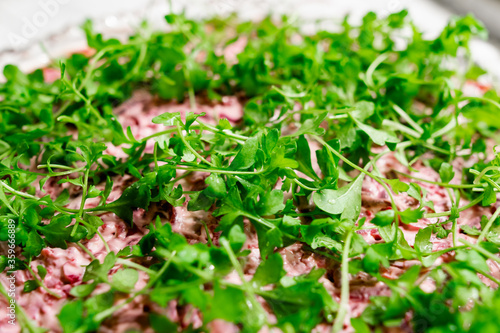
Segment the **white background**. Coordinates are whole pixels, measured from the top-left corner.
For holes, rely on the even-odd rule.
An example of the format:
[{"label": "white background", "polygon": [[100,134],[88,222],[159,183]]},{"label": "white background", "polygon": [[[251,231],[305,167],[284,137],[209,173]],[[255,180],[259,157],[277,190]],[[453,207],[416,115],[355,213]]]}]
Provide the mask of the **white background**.
[{"label": "white background", "polygon": [[[149,15],[161,17],[168,12],[167,1],[133,0],[0,0],[0,49],[23,46],[11,41],[12,37],[19,36],[27,42],[33,42],[58,32],[68,26],[79,25],[86,17],[103,18],[112,15],[121,15],[131,13],[139,16]],[[222,0],[172,0],[175,9],[184,8],[192,15],[224,14],[235,10],[244,16],[254,18],[269,11],[293,14],[310,18],[324,18],[328,17],[339,18],[348,13],[356,20],[370,9],[381,14],[397,11],[404,8],[409,8],[411,14],[418,24],[433,33],[443,27],[450,15],[447,11],[427,0],[321,0]]]},{"label": "white background", "polygon": [[[30,57],[39,57],[38,62],[43,62],[44,53],[39,49],[33,50],[33,45],[39,44],[50,36],[66,31],[71,31],[69,43],[81,43],[83,36],[77,27],[87,18],[93,18],[108,30],[117,29],[124,29],[123,22],[127,22],[128,30],[133,29],[144,17],[161,27],[163,16],[169,12],[167,1],[151,0],[0,0],[0,50],[22,50],[31,47]],[[216,14],[222,15],[235,11],[245,18],[258,18],[270,12],[285,13],[307,19],[324,18],[333,18],[338,19],[349,13],[353,22],[358,21],[367,11],[371,10],[381,15],[385,15],[406,8],[417,25],[427,33],[428,37],[436,36],[453,14],[429,0],[172,0],[174,12],[185,8],[190,16],[204,16]],[[474,42],[473,47],[473,57],[481,65],[487,68],[500,78],[500,54],[496,48],[484,42]],[[0,69],[7,62],[19,64],[18,53],[4,52],[3,60],[0,60]],[[51,48],[45,45],[50,53]],[[67,47],[77,47],[72,44]],[[26,65],[26,70],[31,67]],[[36,62],[30,65],[36,66]]]}]

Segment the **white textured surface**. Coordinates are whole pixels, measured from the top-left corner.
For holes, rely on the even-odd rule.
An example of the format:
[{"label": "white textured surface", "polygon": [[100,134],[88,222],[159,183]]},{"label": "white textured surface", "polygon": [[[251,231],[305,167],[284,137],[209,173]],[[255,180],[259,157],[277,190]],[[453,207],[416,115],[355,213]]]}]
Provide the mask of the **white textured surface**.
[{"label": "white textured surface", "polygon": [[[132,13],[138,17],[148,16],[160,21],[168,10],[167,1],[139,0],[0,0],[0,49],[13,48],[18,49],[60,31],[66,27],[80,24],[86,17],[101,18],[116,14]],[[294,14],[304,18],[312,19],[319,18],[339,18],[350,12],[354,21],[358,20],[367,11],[372,10],[383,15],[404,8],[410,8],[410,12],[419,25],[432,32],[439,30],[445,23],[448,16],[447,12],[427,0],[356,0],[350,1],[338,0],[191,0],[173,0],[174,11],[185,8],[190,15],[197,16],[216,14],[226,14],[236,10],[243,18],[256,18],[269,12]]]},{"label": "white textured surface", "polygon": [[[65,52],[83,47],[83,35],[77,27],[87,18],[97,19],[106,31],[131,31],[145,17],[156,26],[163,25],[163,16],[169,12],[167,0],[0,0],[0,50],[18,50],[29,49],[21,59],[18,52],[5,52],[0,62],[0,69],[7,63],[21,64],[23,69],[29,70],[41,63],[46,62],[49,56],[59,56]],[[172,0],[174,11],[181,11],[184,7],[189,15],[195,17],[217,14],[223,15],[235,11],[244,18],[256,19],[270,12],[278,14],[285,13],[305,19],[330,19],[337,21],[348,13],[355,24],[367,11],[373,11],[381,15],[386,15],[407,8],[413,20],[430,37],[436,36],[452,14],[430,0],[262,0]],[[475,60],[490,71],[496,76],[500,78],[500,55],[499,50],[486,42],[473,42],[473,55]],[[47,37],[66,32],[62,42],[51,41]],[[49,55],[45,54],[40,47],[32,47],[43,40]]]}]

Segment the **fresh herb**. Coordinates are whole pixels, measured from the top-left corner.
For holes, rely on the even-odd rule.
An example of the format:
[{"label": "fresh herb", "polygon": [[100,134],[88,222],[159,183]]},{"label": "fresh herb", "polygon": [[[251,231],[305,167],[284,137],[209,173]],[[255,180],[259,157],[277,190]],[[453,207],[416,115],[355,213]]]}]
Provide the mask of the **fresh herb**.
[{"label": "fresh herb", "polygon": [[[499,331],[489,321],[496,312],[500,297],[479,276],[499,285],[486,260],[497,262],[500,243],[499,208],[475,227],[458,222],[462,212],[477,205],[494,207],[500,186],[500,153],[487,151],[487,141],[497,139],[499,98],[493,89],[476,98],[463,95],[463,83],[483,73],[475,65],[465,71],[459,65],[468,54],[469,39],[485,35],[484,27],[471,16],[453,19],[436,39],[426,40],[403,11],[381,18],[369,12],[359,26],[351,26],[345,18],[338,32],[320,30],[307,36],[287,17],[242,23],[234,16],[193,21],[182,15],[166,15],[170,32],[151,32],[146,23],[127,42],[102,38],[88,21],[83,27],[94,56],[75,54],[50,66],[61,71],[60,79],[46,83],[42,69],[26,75],[13,65],[4,67],[5,83],[0,84],[0,238],[6,242],[9,218],[15,221],[15,240],[20,253],[15,269],[28,271],[32,278],[24,284],[24,293],[42,288],[53,297],[62,297],[43,284],[48,270],[32,265],[44,248],[78,246],[91,258],[80,285],[74,286],[58,317],[63,332],[94,332],[120,309],[140,297],[163,308],[174,299],[181,306],[190,305],[202,313],[201,328],[188,328],[204,332],[212,320],[221,319],[236,324],[246,332],[257,332],[266,325],[287,332],[309,332],[322,322],[340,331],[349,312],[350,274],[366,273],[390,290],[390,296],[374,296],[360,318],[351,318],[352,326],[360,332],[401,325],[411,316],[410,325],[414,331]],[[212,241],[206,222],[207,243],[191,244],[158,217],[138,244],[113,253],[101,233],[102,213],[113,213],[133,227],[135,210],[186,205],[189,211],[205,211],[217,220],[218,241]],[[163,101],[188,99],[191,113],[163,113],[152,120],[165,129],[140,140],[121,125],[112,109],[140,89],[146,89]],[[288,276],[279,250],[299,241],[304,250],[341,267],[339,304],[321,281],[329,273],[316,268],[300,276]],[[197,95],[216,102],[226,95],[238,95],[244,103],[244,118],[235,124],[221,118],[216,126],[206,122],[197,111]],[[368,219],[361,219],[364,183],[373,182],[385,192],[387,206]],[[257,235],[261,261],[251,281],[243,273],[247,257],[245,228],[250,225]],[[68,208],[69,192],[65,189],[53,197],[43,192],[48,181],[69,187],[81,195],[78,208]],[[150,326],[156,331],[179,331],[181,324],[159,313],[149,314]],[[449,210],[436,212],[424,184],[443,190],[451,202]],[[381,173],[376,160],[393,155],[409,172]],[[234,63],[218,52],[236,41],[231,34],[247,41]],[[205,173],[205,185],[192,190],[183,188],[179,181],[193,172]],[[101,237],[108,255],[100,262],[84,244],[93,237]],[[117,200],[108,201],[115,178],[125,176],[132,181]],[[414,265],[397,278],[383,275],[393,262],[410,260]],[[410,245],[400,224],[426,223]],[[440,175],[440,181],[432,181],[417,173],[419,163]],[[453,245],[435,252],[432,239],[452,237]],[[472,168],[461,169],[453,165],[458,158],[477,160]],[[127,156],[121,159],[106,152],[109,145],[120,146]],[[40,332],[24,314],[19,324],[28,332]],[[361,234],[376,230],[382,239],[368,244]],[[397,206],[399,197],[415,199],[413,207]],[[420,286],[425,279],[432,281],[434,292],[429,292]],[[452,254],[452,260],[438,263],[439,256]],[[89,198],[99,198],[99,204],[87,208]],[[236,272],[238,284],[225,278]],[[145,274],[146,283],[139,288],[138,280]],[[153,152],[145,147],[154,142]],[[395,40],[404,31],[404,40]]]}]

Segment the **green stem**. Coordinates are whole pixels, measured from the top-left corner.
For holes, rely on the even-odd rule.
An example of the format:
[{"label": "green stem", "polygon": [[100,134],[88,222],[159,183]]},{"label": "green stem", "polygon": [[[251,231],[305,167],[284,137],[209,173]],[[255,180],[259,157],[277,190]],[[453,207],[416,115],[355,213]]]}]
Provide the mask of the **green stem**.
[{"label": "green stem", "polygon": [[155,276],[156,276],[158,272],[155,271],[136,263],[129,260],[118,258],[116,261],[117,263],[122,265],[124,266],[131,267],[144,272],[148,274],[150,277]]},{"label": "green stem", "polygon": [[424,131],[421,126],[416,123],[402,108],[395,104],[393,106],[394,111],[402,118],[411,126],[413,127],[413,129],[419,133],[418,137],[420,137],[420,136]]},{"label": "green stem", "polygon": [[[466,205],[459,208],[458,207],[458,212],[461,212],[476,205],[477,204],[483,200],[484,194],[482,194],[470,202]],[[423,218],[432,218],[443,217],[451,215],[453,213],[450,211],[445,211],[447,212],[434,213],[430,213],[424,214]]]},{"label": "green stem", "polygon": [[307,190],[312,191],[317,191],[321,189],[317,188],[313,188],[305,185],[297,179],[294,178],[293,181],[294,182],[301,187]]},{"label": "green stem", "polygon": [[438,251],[429,253],[425,255],[438,255],[440,256],[446,253],[460,249],[462,249],[466,247],[463,245],[459,246],[455,246]]},{"label": "green stem", "polygon": [[215,165],[208,161],[195,150],[187,141],[185,137],[182,133],[182,129],[179,123],[177,123],[176,126],[178,134],[180,138],[188,150],[189,150],[199,159],[203,162],[212,167],[215,167]]},{"label": "green stem", "polygon": [[37,168],[38,169],[49,168],[47,169],[55,168],[67,170],[72,170],[72,172],[78,172],[83,170],[87,167],[86,166],[78,168],[75,168],[63,165],[55,164],[40,164],[42,165],[38,165]]},{"label": "green stem", "polygon": [[266,320],[267,316],[264,310],[260,304],[257,299],[253,288],[250,284],[245,278],[243,271],[240,264],[237,259],[227,239],[223,237],[220,239],[220,243],[226,251],[233,266],[241,280],[242,286],[244,286],[246,292],[249,297],[252,304],[253,309],[259,313],[259,318]]},{"label": "green stem", "polygon": [[[487,169],[486,167],[484,171],[480,173],[478,171],[474,170],[470,170],[471,173],[478,176],[476,178],[474,181],[474,183],[478,183],[480,179],[483,179],[489,184],[493,187],[500,191],[500,185],[490,179],[490,177],[485,176],[485,172],[483,172]],[[496,170],[499,171],[500,171],[500,169]],[[489,170],[485,171],[487,172]],[[490,169],[491,171],[491,166]]]},{"label": "green stem", "polygon": [[491,216],[486,225],[479,236],[477,240],[477,244],[478,244],[485,238],[489,231],[489,230],[497,218],[500,214],[500,208],[497,208],[494,214]]},{"label": "green stem", "polygon": [[79,209],[72,209],[57,205],[54,206],[58,209],[58,210],[67,212],[72,213],[78,213],[79,211]]},{"label": "green stem", "polygon": [[96,232],[99,237],[103,243],[108,254],[109,253],[111,252],[111,251],[109,246],[107,242],[104,238],[103,236],[99,230],[96,230]]},{"label": "green stem", "polygon": [[77,172],[81,171],[86,168],[84,167],[81,168],[73,169],[69,171],[61,172],[55,172],[57,173],[50,172],[48,173],[34,172],[22,169],[15,169],[16,173],[17,172],[34,175],[43,176],[47,176],[54,177],[68,175]]},{"label": "green stem", "polygon": [[487,272],[480,270],[478,270],[478,272],[486,277],[492,281],[498,285],[496,286],[500,286],[500,280],[499,280],[492,275]]},{"label": "green stem", "polygon": [[19,216],[19,214],[12,206],[9,201],[5,196],[3,189],[5,186],[5,185],[1,180],[0,183],[0,187],[4,197],[4,201],[3,199],[2,201],[9,209],[14,215]]},{"label": "green stem", "polygon": [[[86,199],[88,183],[89,174],[90,170],[90,166],[87,166],[86,172],[85,172],[82,190],[82,197],[79,210],[78,209],[78,214],[81,219],[83,216],[84,211],[84,207]],[[70,235],[73,237],[76,233],[79,224],[79,220],[76,220]]]},{"label": "green stem", "polygon": [[460,239],[459,241],[464,244],[480,253],[484,255],[490,259],[500,264],[500,258],[497,256],[496,256],[490,252],[483,248],[475,244],[472,244],[467,241],[464,239]]},{"label": "green stem", "polygon": [[250,213],[241,212],[242,216],[246,217],[259,223],[271,229],[275,228],[277,227],[273,224],[260,217],[249,214]]},{"label": "green stem", "polygon": [[[24,192],[18,191],[14,189],[2,181],[0,179],[0,187],[4,187],[9,192],[15,195],[28,199],[39,200],[39,198],[37,197]],[[79,212],[79,210],[67,208],[64,207],[59,205],[54,205],[57,209],[61,211],[65,211],[73,213]],[[14,214],[18,215],[15,211]]]},{"label": "green stem", "polygon": [[0,110],[5,110],[10,111],[17,114],[20,114],[20,110],[17,109],[9,106],[0,106]]},{"label": "green stem", "polygon": [[90,170],[90,166],[89,166],[86,171],[84,177],[84,181],[82,189],[82,197],[80,206],[79,211],[79,216],[82,217],[83,215],[83,211],[86,199],[87,194],[88,180]]},{"label": "green stem", "polygon": [[62,82],[69,88],[73,91],[75,95],[79,97],[96,117],[98,120],[98,122],[103,122],[103,126],[106,122],[102,117],[99,111],[92,105],[92,101],[82,94],[80,90],[75,87],[68,79],[64,78],[62,78]]},{"label": "green stem", "polygon": [[491,99],[484,97],[479,97],[466,96],[459,98],[458,101],[467,101],[465,100],[472,101],[477,101],[489,103],[496,107],[496,108],[500,109],[500,104],[497,102]]},{"label": "green stem", "polygon": [[230,174],[251,175],[255,175],[259,174],[263,172],[263,170],[257,171],[240,171],[226,170],[210,169],[190,168],[191,167],[185,168],[177,167],[178,170],[183,170],[193,172],[206,172],[220,174]]},{"label": "green stem", "polygon": [[159,169],[158,165],[157,152],[158,142],[155,142],[154,145],[154,150],[153,154],[154,160],[154,168],[156,173],[158,174]]},{"label": "green stem", "polygon": [[453,246],[455,247],[457,246],[458,234],[457,222],[457,218],[454,218],[452,222],[452,236]]},{"label": "green stem", "polygon": [[[191,112],[194,112],[196,109],[196,102],[195,93],[193,87],[192,82],[190,82],[190,73],[186,66],[183,66],[183,72],[186,79],[186,82],[188,82],[188,93],[190,108]],[[182,28],[183,32],[185,31]]]},{"label": "green stem", "polygon": [[34,196],[24,192],[18,191],[14,189],[8,185],[4,182],[0,180],[0,186],[1,186],[8,190],[8,192],[9,192],[18,196],[23,197],[27,199],[31,199],[38,200],[38,198]]},{"label": "green stem", "polygon": [[175,250],[171,256],[157,273],[155,271],[155,274],[143,288],[132,295],[126,300],[122,303],[111,307],[101,312],[94,317],[94,322],[99,322],[111,315],[116,311],[133,301],[136,297],[147,292],[153,285],[157,280],[165,271],[171,263],[176,253]]},{"label": "green stem", "polygon": [[453,129],[457,126],[457,122],[455,118],[453,118],[448,124],[432,134],[431,137],[433,139],[437,138],[442,136]]},{"label": "green stem", "polygon": [[139,142],[143,143],[151,139],[165,134],[169,134],[177,131],[177,128],[172,128],[170,129],[155,133],[140,140],[142,141]]},{"label": "green stem", "polygon": [[[452,224],[452,236],[453,246],[456,247],[458,238],[457,218],[454,218]],[[452,204],[452,206],[456,207],[458,211],[458,206],[459,198],[457,197],[456,196],[454,201],[453,196],[450,189],[448,188],[446,189],[449,197]]]},{"label": "green stem", "polygon": [[233,133],[231,131],[227,130],[222,130],[202,122],[198,119],[195,120],[200,124],[200,126],[206,129],[215,133],[223,134],[227,136],[235,139],[242,140],[244,141],[249,139],[249,137]]},{"label": "green stem", "polygon": [[382,53],[371,63],[366,72],[366,82],[369,87],[373,89],[375,89],[376,88],[373,80],[373,74],[376,68],[382,63],[389,57],[389,53]]},{"label": "green stem", "polygon": [[398,122],[392,121],[393,120],[384,119],[382,123],[383,126],[386,126],[400,131],[416,139],[420,138],[421,135],[422,134]]},{"label": "green stem", "polygon": [[421,145],[427,148],[435,151],[445,155],[449,155],[452,154],[448,151],[438,147],[426,142],[425,142],[421,144]]},{"label": "green stem", "polygon": [[6,159],[13,151],[10,149],[8,150],[2,154],[0,156],[0,160],[2,161]]},{"label": "green stem", "polygon": [[128,81],[136,75],[138,74],[140,68],[144,62],[147,53],[148,47],[149,46],[146,40],[141,46],[137,60],[132,69],[124,79],[124,81]]},{"label": "green stem", "polygon": [[49,294],[53,296],[58,299],[60,299],[62,296],[48,289],[43,282],[38,276],[32,269],[28,263],[27,268],[28,270],[32,276],[39,285],[44,290]]},{"label": "green stem", "polygon": [[407,178],[412,179],[423,182],[436,185],[447,188],[462,189],[473,188],[484,187],[484,185],[482,184],[452,184],[440,182],[432,181],[417,177],[413,176],[409,174],[394,170],[397,173]]},{"label": "green stem", "polygon": [[213,243],[210,235],[210,231],[207,224],[203,221],[200,222],[203,224],[207,237],[207,240],[209,247],[213,247]]},{"label": "green stem", "polygon": [[92,260],[96,260],[96,257],[82,244],[79,240],[76,244],[87,254],[89,255]]},{"label": "green stem", "polygon": [[341,299],[338,310],[332,330],[333,333],[339,332],[343,329],[343,325],[345,317],[347,313],[349,304],[349,255],[351,240],[353,235],[353,231],[352,229],[348,231],[346,238],[344,242],[344,249],[342,254],[341,273]]}]

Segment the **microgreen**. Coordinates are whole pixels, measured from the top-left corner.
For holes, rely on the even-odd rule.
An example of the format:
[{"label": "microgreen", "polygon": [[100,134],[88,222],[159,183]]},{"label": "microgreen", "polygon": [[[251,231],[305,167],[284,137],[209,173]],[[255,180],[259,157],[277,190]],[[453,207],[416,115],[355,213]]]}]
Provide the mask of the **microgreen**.
[{"label": "microgreen", "polygon": [[[477,275],[499,284],[486,260],[498,262],[500,239],[499,208],[475,226],[462,223],[461,213],[474,206],[494,207],[500,187],[500,153],[488,151],[486,143],[498,137],[498,95],[491,89],[482,97],[464,96],[461,85],[484,72],[474,65],[463,71],[469,39],[486,34],[483,26],[471,16],[452,19],[437,38],[429,40],[408,20],[406,10],[381,18],[369,12],[358,26],[351,26],[346,17],[336,33],[320,29],[311,35],[300,32],[299,25],[286,17],[274,21],[270,16],[259,22],[241,22],[234,16],[193,21],[182,14],[165,16],[170,30],[152,32],[146,23],[127,41],[103,38],[88,21],[83,27],[94,55],[75,54],[50,65],[62,73],[53,83],[45,81],[42,69],[27,75],[13,65],[4,67],[5,82],[0,84],[0,241],[8,241],[9,219],[15,221],[15,244],[20,255],[9,270],[26,270],[31,277],[24,285],[24,294],[42,289],[53,297],[62,297],[44,284],[49,270],[33,263],[46,247],[78,246],[90,259],[80,284],[73,287],[58,316],[62,332],[94,332],[123,307],[140,297],[155,304],[151,309],[166,308],[171,301],[197,309],[202,314],[197,331],[206,331],[213,320],[220,319],[236,324],[245,332],[258,332],[265,326],[288,332],[309,332],[322,322],[341,332],[350,308],[350,275],[366,273],[389,290],[391,295],[373,296],[362,315],[349,321],[357,331],[366,332],[400,325],[409,318],[415,331],[495,331],[488,320],[496,313],[500,298]],[[137,245],[112,251],[101,233],[104,213],[113,213],[132,229],[137,211],[180,207],[216,220],[215,239],[206,221],[200,221],[208,242],[193,244],[157,216]],[[162,101],[189,102],[190,112],[164,112],[151,120],[163,129],[142,139],[135,138],[130,128],[124,129],[113,109],[142,88]],[[324,286],[324,278],[331,275],[316,267],[296,276],[288,276],[280,250],[298,242],[305,253],[321,257],[329,265],[340,265],[340,302],[336,302],[332,291]],[[226,95],[236,95],[244,105],[243,118],[235,123],[223,118],[211,122],[197,109],[203,98],[219,103]],[[363,206],[364,183],[375,183],[387,198],[369,219]],[[251,279],[244,272],[250,253],[246,247],[248,229],[257,234],[260,261]],[[152,310],[148,319],[155,332],[180,330],[186,324]],[[431,187],[442,189],[450,201],[449,210],[435,212],[433,202],[427,198]],[[235,42],[234,35],[247,41],[233,62],[218,51]],[[381,172],[377,160],[392,155],[407,171]],[[388,278],[384,273],[396,261],[408,261],[414,265],[398,277]],[[101,260],[85,246],[92,237],[100,237],[107,253]],[[118,176],[130,180],[118,198],[109,199]],[[41,332],[18,307],[23,331]],[[182,180],[194,173],[204,174],[203,181],[189,189]],[[451,238],[454,245],[435,251],[432,242]],[[422,167],[432,168],[440,180],[432,180],[417,171]],[[476,161],[472,167],[462,169],[454,164],[459,158]],[[371,230],[381,236],[376,242],[367,242],[361,235]],[[126,157],[118,158],[107,151],[111,144],[121,148]],[[49,182],[62,188],[51,196],[43,190]],[[425,279],[432,281],[436,291],[429,293],[420,287]],[[77,208],[69,208],[70,190],[80,198]],[[419,227],[411,243],[402,230]],[[402,207],[397,199],[413,199],[417,204]],[[7,256],[0,256],[0,268],[7,268]],[[453,257],[449,261],[437,262],[444,253]],[[240,279],[237,283],[230,280],[231,273]],[[439,319],[429,309],[439,309]],[[99,202],[89,207],[89,199]],[[396,40],[404,32],[405,40]]]}]

